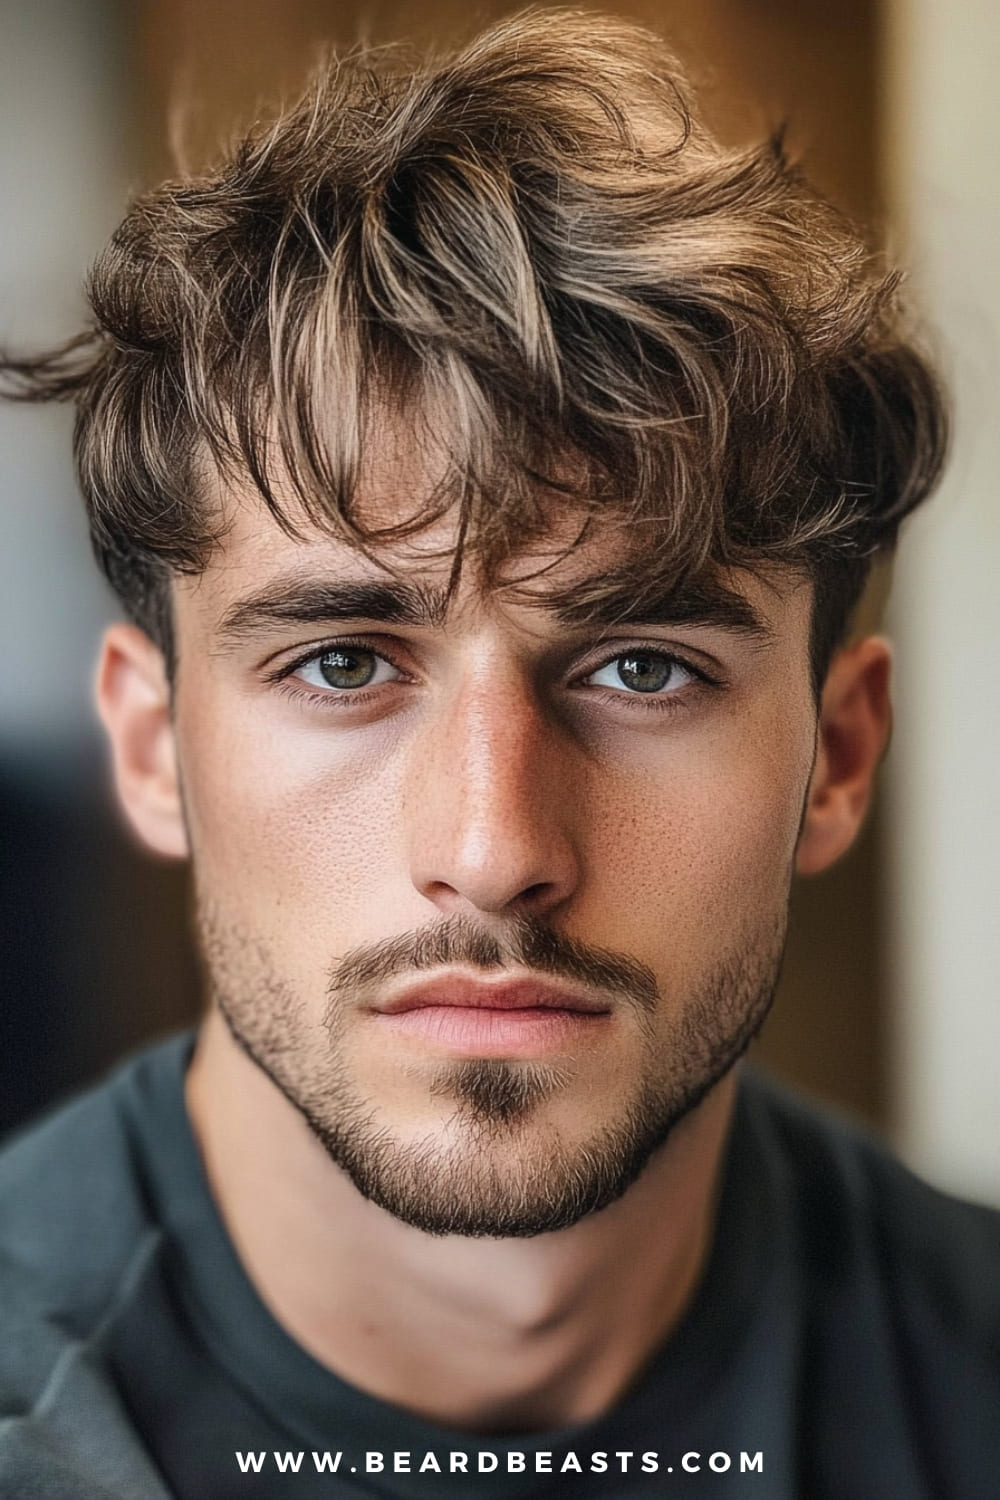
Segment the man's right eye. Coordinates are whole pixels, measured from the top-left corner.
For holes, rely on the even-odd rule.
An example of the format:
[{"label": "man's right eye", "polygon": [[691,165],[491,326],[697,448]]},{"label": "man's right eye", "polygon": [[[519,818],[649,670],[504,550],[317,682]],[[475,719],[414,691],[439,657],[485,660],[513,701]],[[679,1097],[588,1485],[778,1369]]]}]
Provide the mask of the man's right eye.
[{"label": "man's right eye", "polygon": [[376,686],[399,679],[400,673],[394,665],[370,648],[348,644],[342,644],[319,653],[297,667],[292,675],[312,688],[345,692]]}]

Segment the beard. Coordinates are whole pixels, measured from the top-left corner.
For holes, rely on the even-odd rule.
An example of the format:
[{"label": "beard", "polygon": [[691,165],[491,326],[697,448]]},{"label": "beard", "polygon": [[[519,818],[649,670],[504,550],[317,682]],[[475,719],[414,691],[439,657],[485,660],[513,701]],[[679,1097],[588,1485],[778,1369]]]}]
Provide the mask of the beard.
[{"label": "beard", "polygon": [[[758,1032],[773,1002],[784,947],[785,911],[733,946],[680,1005],[664,1003],[652,970],[627,955],[582,944],[530,919],[513,919],[497,934],[462,916],[353,950],[331,968],[320,1038],[301,997],[282,979],[268,951],[221,918],[211,901],[198,899],[198,925],[210,992],[236,1042],[300,1113],[323,1148],[362,1195],[398,1219],[428,1234],[502,1238],[533,1236],[566,1228],[621,1197],[676,1128],[736,1064]],[[407,975],[449,964],[488,971],[514,967],[599,989],[632,1015],[643,1061],[612,1113],[571,1140],[550,1125],[545,1109],[580,1085],[572,1058],[555,1064],[498,1058],[444,1060],[419,1074],[425,1097],[443,1102],[450,1111],[443,1125],[417,1139],[402,1139],[383,1118],[377,1098],[365,1096],[349,1066],[350,1019],[378,996],[380,986]]]}]

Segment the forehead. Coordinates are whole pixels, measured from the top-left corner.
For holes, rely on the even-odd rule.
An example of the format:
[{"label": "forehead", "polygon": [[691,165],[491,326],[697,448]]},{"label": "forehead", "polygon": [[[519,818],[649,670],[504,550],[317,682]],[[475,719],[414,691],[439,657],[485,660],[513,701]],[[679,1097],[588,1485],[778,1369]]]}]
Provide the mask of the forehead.
[{"label": "forehead", "polygon": [[762,576],[742,570],[708,571],[697,577],[643,576],[641,538],[617,517],[596,517],[564,503],[550,512],[548,527],[505,555],[502,567],[488,580],[473,555],[455,579],[454,568],[462,527],[454,510],[410,537],[362,549],[305,521],[296,535],[289,535],[254,494],[228,496],[224,538],[203,574],[175,581],[178,620],[223,649],[279,628],[353,619],[452,629],[513,608],[529,630],[559,627],[577,634],[631,624],[704,626],[724,630],[766,647],[778,636],[806,639],[812,589],[787,573]]},{"label": "forehead", "polygon": [[[344,595],[330,612],[322,604],[326,587],[358,585],[367,598],[380,583],[409,596],[402,613],[419,623],[441,624],[513,603],[545,610],[566,624],[584,627],[636,621],[717,624],[747,635],[766,637],[785,613],[789,599],[806,599],[801,612],[807,630],[812,588],[788,568],[703,570],[681,576],[656,543],[665,530],[662,517],[636,517],[610,505],[598,508],[551,485],[540,484],[530,526],[486,548],[465,533],[457,502],[446,504],[442,515],[426,523],[428,499],[445,492],[446,461],[432,443],[408,443],[397,423],[367,447],[359,491],[358,518],[367,534],[364,546],[348,539],[341,524],[318,525],[286,491],[278,499],[291,528],[281,524],[252,484],[226,484],[213,476],[207,497],[215,512],[219,540],[202,573],[175,579],[174,596],[179,615],[194,613],[205,630],[222,633],[257,614],[280,619],[286,602],[291,619],[377,615],[391,619],[395,603],[375,611],[346,609]],[[552,465],[555,481],[575,481],[569,461]],[[419,525],[405,536],[390,533],[419,519]]]},{"label": "forehead", "polygon": [[[211,627],[230,618],[244,600],[267,589],[294,594],[312,581],[402,581],[420,587],[431,616],[450,618],[509,602],[540,605],[572,625],[703,617],[750,633],[783,597],[805,593],[811,607],[812,588],[797,571],[773,565],[737,570],[695,563],[709,550],[707,539],[681,529],[667,497],[649,514],[595,484],[586,460],[556,433],[538,471],[496,472],[490,486],[474,485],[464,525],[459,498],[468,488],[449,448],[447,413],[411,398],[374,403],[363,435],[357,479],[350,495],[299,498],[286,474],[270,476],[283,526],[248,477],[224,479],[208,462],[202,473],[205,500],[212,513],[218,542],[202,573],[175,580],[174,602],[183,611],[190,603]],[[346,503],[360,528],[364,544],[355,543],[340,509]]]},{"label": "forehead", "polygon": [[321,572],[366,579],[421,577],[444,588],[455,571],[457,554],[462,551],[460,594],[464,599],[510,589],[558,587],[626,566],[636,549],[626,523],[610,515],[597,521],[582,506],[550,505],[544,522],[532,536],[517,539],[487,576],[476,545],[465,535],[457,504],[408,535],[379,535],[395,526],[406,526],[416,509],[405,493],[397,505],[366,506],[362,519],[368,535],[363,544],[344,535],[340,527],[319,525],[290,504],[286,510],[294,531],[286,530],[254,492],[225,496],[220,541],[194,587],[223,601],[250,581],[286,574],[290,570]]}]

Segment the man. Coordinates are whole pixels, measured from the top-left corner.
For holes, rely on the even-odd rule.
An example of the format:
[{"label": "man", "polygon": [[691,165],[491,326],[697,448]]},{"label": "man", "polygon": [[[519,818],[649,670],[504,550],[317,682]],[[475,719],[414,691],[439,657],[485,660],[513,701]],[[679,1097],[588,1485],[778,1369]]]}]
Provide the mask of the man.
[{"label": "man", "polygon": [[98,555],[131,620],[107,632],[97,682],[120,795],[134,827],[157,854],[192,859],[209,1010],[199,1034],[157,1049],[8,1149],[1,1164],[4,1323],[0,1493],[13,1496],[614,1495],[969,1497],[994,1493],[1000,1455],[996,1217],[925,1188],[870,1142],[740,1071],[777,982],[791,875],[826,869],[857,835],[890,728],[888,645],[847,631],[868,568],[937,477],[944,426],[933,377],[903,331],[893,283],[774,149],[728,153],[692,117],[674,61],[652,38],[618,22],[548,12],[505,22],[452,58],[419,67],[359,59],[326,72],[296,109],[246,139],[206,177],[166,185],[133,207],[93,275],[94,328],[51,357],[5,362],[15,394],[77,400],[77,459]]}]

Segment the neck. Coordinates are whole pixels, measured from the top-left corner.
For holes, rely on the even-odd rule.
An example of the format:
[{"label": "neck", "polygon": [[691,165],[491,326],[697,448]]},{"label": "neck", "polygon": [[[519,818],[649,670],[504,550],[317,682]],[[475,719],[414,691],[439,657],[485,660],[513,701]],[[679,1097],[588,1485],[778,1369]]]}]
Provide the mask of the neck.
[{"label": "neck", "polygon": [[249,1278],[279,1323],[317,1360],[360,1389],[442,1425],[484,1432],[537,1430],[596,1418],[618,1402],[677,1323],[693,1294],[710,1245],[715,1194],[736,1081],[731,1073],[677,1129],[622,1199],[568,1229],[527,1239],[433,1238],[396,1220],[363,1198],[321,1147],[298,1112],[234,1042],[215,1014],[205,1023],[187,1083],[188,1107],[216,1202]]}]

